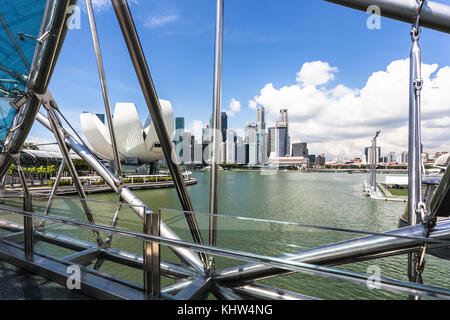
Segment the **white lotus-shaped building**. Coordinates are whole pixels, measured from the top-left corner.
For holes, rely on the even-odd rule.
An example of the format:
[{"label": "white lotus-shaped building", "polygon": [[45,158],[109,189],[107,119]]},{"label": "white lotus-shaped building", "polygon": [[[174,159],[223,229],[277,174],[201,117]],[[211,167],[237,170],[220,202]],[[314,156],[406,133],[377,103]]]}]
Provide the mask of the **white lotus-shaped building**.
[{"label": "white lotus-shaped building", "polygon": [[[162,149],[153,124],[150,117],[147,118],[143,129],[135,103],[117,103],[114,111],[113,122],[119,155],[122,161],[133,160],[137,159],[138,163],[149,163],[160,160],[164,158]],[[106,160],[112,160],[114,159],[109,130],[96,114],[87,112],[80,115],[82,129],[87,140],[100,157]],[[160,103],[169,134],[174,133],[174,119],[172,107],[170,101],[160,99]]]}]

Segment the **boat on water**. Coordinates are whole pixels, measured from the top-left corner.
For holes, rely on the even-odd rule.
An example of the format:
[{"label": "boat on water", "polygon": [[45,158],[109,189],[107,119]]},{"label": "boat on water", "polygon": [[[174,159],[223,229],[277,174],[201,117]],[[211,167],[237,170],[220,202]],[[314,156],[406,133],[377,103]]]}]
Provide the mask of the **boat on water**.
[{"label": "boat on water", "polygon": [[[67,20],[74,9],[75,0],[19,0],[8,2],[1,21],[4,42],[9,41],[8,45],[1,46],[0,91],[3,116],[0,139],[0,177],[5,178],[11,163],[15,162],[33,125],[36,121],[53,134],[63,158],[61,173],[67,166],[79,198],[56,197],[58,182],[54,183],[51,196],[37,205],[39,192],[30,189],[22,167],[17,163],[17,173],[22,184],[22,192],[7,191],[4,181],[1,196],[4,203],[1,208],[0,227],[5,233],[0,234],[0,259],[65,286],[73,274],[65,272],[73,267],[81,273],[79,291],[98,299],[171,299],[178,300],[207,299],[210,295],[223,300],[257,299],[316,299],[302,293],[302,287],[293,292],[263,284],[259,281],[288,274],[304,274],[361,284],[372,279],[369,274],[338,268],[352,263],[399,255],[409,255],[405,270],[409,281],[379,277],[380,288],[407,295],[412,299],[426,298],[450,299],[450,289],[422,283],[423,257],[430,253],[447,260],[450,247],[450,171],[447,166],[441,180],[422,197],[410,196],[405,227],[382,232],[280,221],[259,218],[221,215],[218,211],[217,194],[218,168],[216,163],[209,167],[211,179],[209,214],[195,211],[178,162],[172,159],[173,145],[134,20],[127,0],[112,0],[112,5],[150,113],[159,143],[175,186],[181,209],[159,208],[153,210],[124,184],[121,175],[115,174],[102,163],[101,158],[83,139],[64,114],[49,89],[49,84],[69,27]],[[358,237],[305,249],[295,245],[291,252],[282,251],[272,256],[243,251],[235,248],[222,248],[216,239],[223,219],[229,219],[238,225],[244,222],[265,223],[268,229],[283,225],[356,233]],[[414,23],[412,59],[411,109],[417,112],[420,71],[415,66],[420,65],[418,46],[418,8],[409,1],[379,0],[331,0],[336,3],[365,11],[375,2],[391,18]],[[89,165],[117,196],[116,202],[88,199],[70,154],[72,150]],[[450,6],[427,1],[421,25],[450,34]],[[112,120],[92,2],[87,0],[87,9],[108,123]],[[107,274],[109,262],[143,271],[143,285],[137,285],[117,276]],[[221,70],[223,31],[223,1],[217,0],[215,70]],[[214,85],[213,128],[219,129],[221,72],[216,71]],[[420,155],[419,121],[411,117],[410,122],[416,125],[411,133],[410,160]],[[142,242],[142,253],[127,251],[114,240],[119,237]],[[132,230],[118,221],[125,211],[138,216],[140,231]],[[421,180],[420,167],[416,164],[410,171],[409,189],[420,192]],[[217,269],[216,257],[234,260],[224,269]],[[208,243],[204,239],[199,220],[207,221]],[[35,246],[36,242],[45,246],[59,249],[44,253]],[[84,219],[74,219],[73,208],[81,208]],[[20,200],[21,207],[5,205],[11,198]],[[55,202],[62,202],[64,209],[50,211]],[[167,219],[181,223],[173,230],[166,223]],[[368,181],[365,187],[366,193],[377,192],[376,183],[372,191]],[[112,129],[109,133],[112,149],[116,138]],[[92,203],[101,204],[102,210],[92,211]],[[119,167],[120,160],[117,153],[111,156]],[[82,231],[89,233],[89,237],[81,239]],[[171,254],[162,255],[161,246]]]}]

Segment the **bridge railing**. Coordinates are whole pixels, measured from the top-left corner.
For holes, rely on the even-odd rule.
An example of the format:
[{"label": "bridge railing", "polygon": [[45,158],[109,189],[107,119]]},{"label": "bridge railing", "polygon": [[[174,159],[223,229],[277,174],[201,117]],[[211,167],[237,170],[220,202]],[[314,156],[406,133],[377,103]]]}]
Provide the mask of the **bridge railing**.
[{"label": "bridge railing", "polygon": [[[308,243],[307,235],[300,241],[294,237],[298,234],[319,236],[313,233],[297,232],[301,228],[346,234],[340,243],[356,240],[350,234],[365,234],[369,237],[380,237],[405,241],[428,241],[432,245],[450,245],[446,237],[425,239],[413,235],[391,234],[353,230],[245,217],[218,215],[218,246],[214,247],[190,242],[185,220],[180,218],[188,214],[195,214],[200,226],[209,220],[209,214],[196,213],[165,209],[146,214],[143,228],[142,223],[133,213],[136,208],[110,201],[84,199],[92,210],[95,223],[89,222],[79,199],[67,197],[54,197],[51,211],[44,213],[48,200],[34,194],[31,200],[32,210],[24,210],[23,205],[28,202],[18,196],[12,197],[5,194],[0,205],[0,258],[21,259],[24,266],[38,271],[46,267],[44,263],[59,263],[53,269],[44,271],[46,275],[62,281],[57,271],[63,265],[67,267],[78,266],[82,272],[81,285],[90,288],[95,288],[103,293],[100,297],[111,295],[123,296],[132,298],[154,296],[161,298],[182,299],[205,297],[210,290],[216,290],[215,295],[235,299],[244,297],[306,299],[311,297],[294,292],[300,288],[289,283],[301,283],[284,275],[276,281],[259,283],[243,279],[237,282],[227,281],[233,278],[234,268],[244,267],[241,276],[245,278],[248,274],[246,267],[253,266],[278,270],[270,275],[293,274],[304,282],[312,281],[317,277],[329,280],[321,282],[330,284],[343,283],[362,284],[365,291],[370,289],[371,274],[365,273],[366,269],[361,267],[349,270],[326,267],[300,259],[289,259],[318,243]],[[450,290],[442,288],[411,283],[380,276],[376,281],[379,289],[440,299],[450,298]],[[218,261],[217,268],[225,268],[206,275],[178,262],[170,248],[174,247],[186,249],[207,254]],[[167,223],[182,235],[177,239],[159,236],[159,223]],[[123,217],[114,225],[110,225],[110,219],[119,205]],[[103,282],[124,286],[129,289],[114,293],[114,286],[104,286]],[[95,232],[99,233],[103,243],[96,243]],[[72,275],[68,274],[63,277],[65,282]],[[281,282],[281,288],[270,287]],[[113,264],[120,264],[121,268],[115,268]],[[293,237],[292,241],[284,241],[289,237]],[[126,295],[127,290],[136,293]],[[282,252],[284,256],[274,256]],[[91,284],[94,275],[96,280]]]}]

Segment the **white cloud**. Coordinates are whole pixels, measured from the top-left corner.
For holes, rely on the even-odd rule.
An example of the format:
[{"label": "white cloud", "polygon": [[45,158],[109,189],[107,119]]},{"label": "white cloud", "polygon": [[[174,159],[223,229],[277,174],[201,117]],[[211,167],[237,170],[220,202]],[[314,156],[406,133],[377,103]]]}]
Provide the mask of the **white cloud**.
[{"label": "white cloud", "polygon": [[177,21],[179,18],[179,16],[175,14],[169,14],[171,15],[157,16],[149,17],[145,23],[144,25],[149,28],[154,28],[158,27]]},{"label": "white cloud", "polygon": [[334,73],[338,72],[338,67],[331,67],[328,63],[320,61],[309,62],[304,64],[301,69],[297,74],[296,81],[303,86],[313,86],[322,85],[327,83],[335,78]]},{"label": "white cloud", "polygon": [[230,103],[228,107],[228,110],[226,110],[227,115],[231,117],[232,117],[238,112],[240,112],[241,108],[241,103],[235,99],[233,98]]},{"label": "white cloud", "polygon": [[[297,84],[276,88],[269,82],[252,101],[251,105],[263,105],[268,113],[269,123],[277,120],[279,109],[287,107],[289,114],[291,139],[310,142],[310,153],[325,153],[329,158],[340,157],[348,158],[362,155],[364,147],[369,146],[371,138],[377,130],[381,130],[379,142],[383,155],[392,151],[398,153],[407,150],[409,94],[409,59],[392,61],[385,70],[372,73],[362,88],[349,88],[341,84],[329,90],[319,87],[333,78],[337,68],[331,68],[328,63],[305,63],[297,77]],[[425,151],[450,150],[450,89],[450,67],[446,66],[439,69],[437,65],[422,64],[422,75],[424,86],[422,93],[422,133]],[[320,70],[318,74],[309,74],[313,68]]]}]

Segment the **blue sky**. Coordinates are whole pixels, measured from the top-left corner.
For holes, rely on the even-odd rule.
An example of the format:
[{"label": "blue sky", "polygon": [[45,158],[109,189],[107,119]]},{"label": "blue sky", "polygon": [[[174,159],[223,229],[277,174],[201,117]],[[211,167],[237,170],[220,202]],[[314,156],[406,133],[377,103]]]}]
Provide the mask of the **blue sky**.
[{"label": "blue sky", "polygon": [[[256,118],[255,110],[249,107],[249,101],[256,99],[261,104],[268,101],[260,91],[269,83],[277,90],[283,87],[298,86],[301,90],[307,85],[297,82],[296,76],[306,62],[321,61],[335,69],[329,81],[317,85],[317,90],[328,93],[339,85],[357,91],[363,88],[374,73],[385,70],[394,61],[408,58],[411,42],[409,35],[410,25],[382,17],[380,30],[369,30],[366,25],[368,14],[339,6],[320,0],[244,0],[225,0],[225,21],[223,67],[223,90],[222,109],[227,110],[232,98],[240,102],[240,110],[228,119],[229,127],[238,129]],[[187,128],[195,121],[208,122],[212,107],[212,95],[215,0],[139,0],[130,4],[159,97],[172,101],[175,116],[185,116]],[[63,112],[67,114],[78,129],[80,111],[104,112],[93,47],[86,12],[82,9],[81,29],[69,31],[50,85],[53,94]],[[135,102],[141,115],[145,120],[148,112],[113,10],[107,1],[98,0],[96,10],[97,24],[112,106],[117,102]],[[333,139],[342,143],[348,142],[352,147],[331,150],[322,134],[312,135],[300,128],[309,120],[309,128],[322,119],[316,115],[295,117],[297,127],[292,127],[293,140],[311,140],[310,151],[327,153],[333,156],[359,156],[365,143],[345,135],[333,134]],[[450,35],[424,29],[422,33],[423,62],[430,65],[437,64],[439,69],[450,64]],[[35,125],[30,136],[54,140],[41,126]],[[398,152],[407,147],[404,143],[386,142],[386,147]],[[430,149],[437,150],[448,146],[430,137]],[[396,129],[405,125],[403,121],[395,126],[380,127],[395,136]],[[375,128],[360,133],[364,140]],[[276,112],[268,105],[270,120]],[[440,108],[440,118],[450,106]],[[300,103],[298,108],[315,108]],[[361,122],[356,128],[368,126]]]}]

